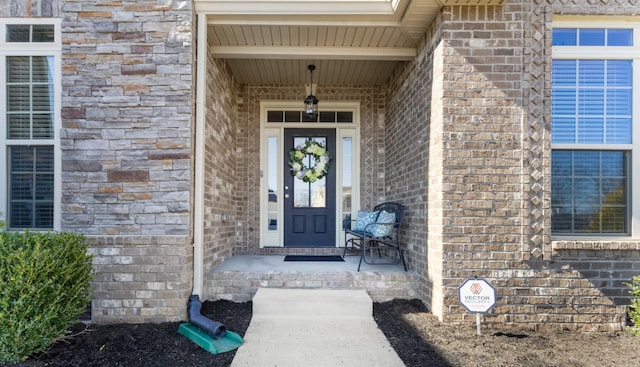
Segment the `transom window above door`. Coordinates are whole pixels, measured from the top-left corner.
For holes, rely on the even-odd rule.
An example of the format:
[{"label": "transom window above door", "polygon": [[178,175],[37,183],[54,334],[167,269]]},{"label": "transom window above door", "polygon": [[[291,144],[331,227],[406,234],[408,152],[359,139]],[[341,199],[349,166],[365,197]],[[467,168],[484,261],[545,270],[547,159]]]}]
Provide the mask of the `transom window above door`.
[{"label": "transom window above door", "polygon": [[273,110],[269,110],[267,113],[267,123],[344,123],[349,124],[354,122],[354,115],[352,111],[320,111],[315,118],[311,118],[301,111]]}]

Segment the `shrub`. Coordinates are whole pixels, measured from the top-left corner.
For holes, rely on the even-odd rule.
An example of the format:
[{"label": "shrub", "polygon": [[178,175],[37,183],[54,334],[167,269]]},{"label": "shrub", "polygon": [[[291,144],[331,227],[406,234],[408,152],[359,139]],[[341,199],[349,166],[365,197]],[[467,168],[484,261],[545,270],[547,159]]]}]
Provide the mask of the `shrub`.
[{"label": "shrub", "polygon": [[639,275],[632,278],[632,283],[625,283],[631,288],[630,293],[632,297],[631,304],[629,307],[629,314],[631,321],[634,326],[628,328],[634,335],[640,336],[640,275]]},{"label": "shrub", "polygon": [[44,350],[57,339],[64,335],[70,326],[76,322],[91,300],[90,283],[92,276],[92,256],[87,253],[86,240],[84,236],[70,233],[15,232],[0,231],[0,362],[16,362],[25,359],[33,353]]}]

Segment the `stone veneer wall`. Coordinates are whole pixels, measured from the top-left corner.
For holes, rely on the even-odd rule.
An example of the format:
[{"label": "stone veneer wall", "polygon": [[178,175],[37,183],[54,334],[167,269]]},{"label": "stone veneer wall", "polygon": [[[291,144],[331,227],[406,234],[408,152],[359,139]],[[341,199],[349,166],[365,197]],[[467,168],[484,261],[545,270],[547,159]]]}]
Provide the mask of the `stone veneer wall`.
[{"label": "stone veneer wall", "polygon": [[60,0],[32,0],[28,2],[24,0],[3,0],[0,4],[0,17],[60,17]]},{"label": "stone veneer wall", "polygon": [[189,1],[165,1],[161,4],[154,0],[99,2],[84,0],[60,0],[62,19],[62,123],[61,138],[62,162],[62,229],[86,234],[94,241],[95,267],[93,321],[100,322],[176,321],[185,318],[187,300],[191,291],[192,271],[191,195],[192,189],[192,125],[194,118],[193,12]]},{"label": "stone veneer wall", "polygon": [[[206,113],[205,118],[205,131],[202,137],[205,141],[205,152],[204,173],[205,177],[204,194],[204,236],[203,240],[204,252],[204,267],[205,271],[213,267],[232,255],[236,240],[237,207],[236,202],[239,190],[237,184],[238,178],[236,165],[238,153],[236,149],[237,121],[237,111],[238,107],[236,86],[233,76],[226,63],[209,55],[207,62],[207,92],[205,104]],[[201,138],[200,134],[196,139]]]},{"label": "stone veneer wall", "polygon": [[[259,248],[259,217],[260,141],[260,101],[269,100],[298,101],[306,92],[303,85],[283,85],[281,86],[241,86],[240,93],[247,98],[241,98],[244,104],[239,107],[238,156],[243,158],[238,164],[238,193],[244,193],[238,203],[238,245],[234,250],[234,254],[324,253],[329,250],[334,252],[338,249],[314,249]],[[323,101],[360,101],[361,150],[361,200],[360,204],[362,208],[371,208],[377,203],[385,200],[384,193],[384,94],[380,87],[360,87],[319,85],[316,94],[320,100],[320,109]]]}]

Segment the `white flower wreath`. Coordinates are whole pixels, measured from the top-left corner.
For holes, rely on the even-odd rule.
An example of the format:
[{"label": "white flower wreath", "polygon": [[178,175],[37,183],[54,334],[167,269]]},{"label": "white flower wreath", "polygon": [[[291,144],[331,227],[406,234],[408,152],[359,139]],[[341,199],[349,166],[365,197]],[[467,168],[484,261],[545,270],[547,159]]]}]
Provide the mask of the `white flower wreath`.
[{"label": "white flower wreath", "polygon": [[[299,145],[289,151],[290,161],[289,163],[291,175],[305,182],[314,182],[326,176],[330,167],[331,155],[323,144],[319,142],[311,140],[306,140],[304,144]],[[307,167],[304,161],[308,155],[311,155],[314,161],[314,165]]]}]

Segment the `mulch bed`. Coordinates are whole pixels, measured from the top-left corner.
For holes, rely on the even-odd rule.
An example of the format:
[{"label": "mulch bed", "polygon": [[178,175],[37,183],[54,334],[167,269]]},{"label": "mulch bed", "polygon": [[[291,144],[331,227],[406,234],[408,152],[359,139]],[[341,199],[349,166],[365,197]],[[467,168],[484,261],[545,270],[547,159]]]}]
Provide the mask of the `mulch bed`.
[{"label": "mulch bed", "polygon": [[[502,331],[483,330],[483,335],[476,336],[475,325],[450,326],[441,323],[417,300],[396,300],[390,302],[374,304],[374,318],[406,366],[426,367],[431,366],[446,367],[461,366],[465,367],[506,366],[541,367],[594,366],[637,367],[640,362],[640,338],[625,332],[611,333],[539,332],[518,330]],[[230,365],[236,351],[214,355],[203,350],[184,336],[177,333],[179,323],[141,324],[91,325],[87,328],[80,323],[71,330],[78,335],[56,343],[50,349],[14,366],[27,367],[119,366],[132,367],[208,366],[225,367]],[[203,302],[202,314],[222,323],[229,329],[243,336],[251,319],[251,303],[234,303],[226,301]]]}]

